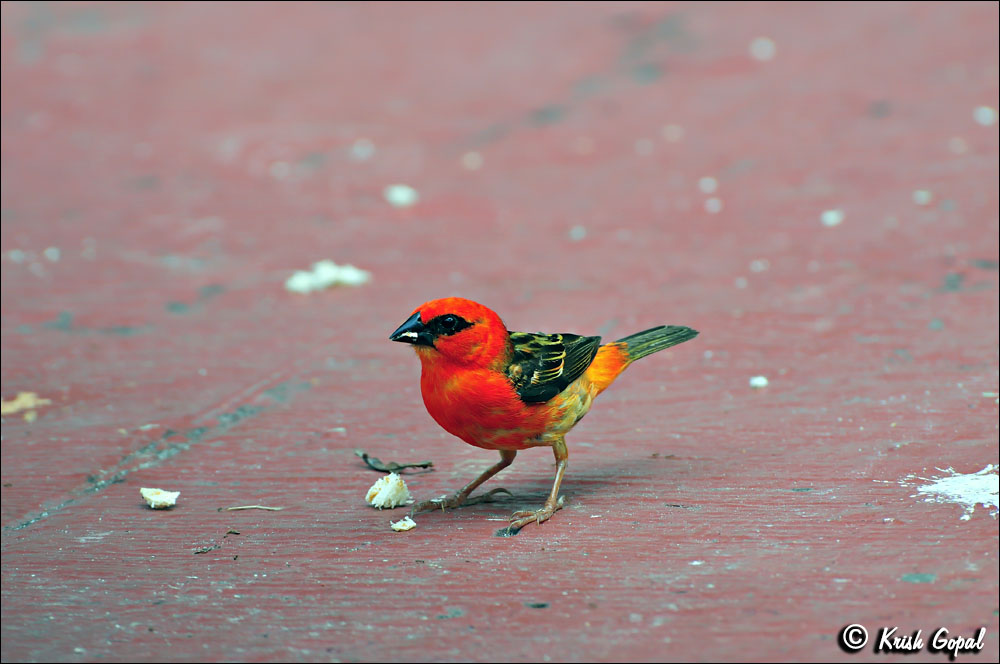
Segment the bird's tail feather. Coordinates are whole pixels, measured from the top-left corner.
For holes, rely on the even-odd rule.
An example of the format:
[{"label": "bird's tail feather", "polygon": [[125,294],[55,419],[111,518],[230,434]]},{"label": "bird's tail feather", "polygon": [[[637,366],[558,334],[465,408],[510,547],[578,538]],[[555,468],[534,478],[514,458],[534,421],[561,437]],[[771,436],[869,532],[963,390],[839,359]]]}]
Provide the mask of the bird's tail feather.
[{"label": "bird's tail feather", "polygon": [[676,326],[660,326],[625,337],[617,341],[601,346],[593,362],[587,370],[587,377],[597,389],[596,395],[605,389],[635,360],[694,338],[699,333],[691,328]]},{"label": "bird's tail feather", "polygon": [[624,337],[615,343],[626,343],[629,360],[631,362],[646,356],[692,339],[698,335],[697,331],[687,327],[679,326],[660,326]]}]

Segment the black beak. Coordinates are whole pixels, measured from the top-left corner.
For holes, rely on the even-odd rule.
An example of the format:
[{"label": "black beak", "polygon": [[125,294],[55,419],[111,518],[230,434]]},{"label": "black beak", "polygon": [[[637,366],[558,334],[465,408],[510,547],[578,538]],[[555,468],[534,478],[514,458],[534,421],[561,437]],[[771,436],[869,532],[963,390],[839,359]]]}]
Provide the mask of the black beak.
[{"label": "black beak", "polygon": [[433,347],[434,336],[428,331],[420,319],[420,312],[418,311],[408,319],[396,330],[390,335],[389,339],[393,341],[408,343],[416,345],[424,345]]}]

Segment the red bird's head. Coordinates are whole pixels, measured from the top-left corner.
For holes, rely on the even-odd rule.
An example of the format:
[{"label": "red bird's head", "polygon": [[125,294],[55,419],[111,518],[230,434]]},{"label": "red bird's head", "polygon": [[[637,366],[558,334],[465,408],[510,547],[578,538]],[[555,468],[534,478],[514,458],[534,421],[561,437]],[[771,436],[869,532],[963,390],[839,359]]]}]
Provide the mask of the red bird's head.
[{"label": "red bird's head", "polygon": [[497,314],[485,306],[464,298],[450,297],[430,301],[417,308],[410,317],[390,336],[390,340],[413,344],[422,362],[449,362],[458,364],[486,367],[503,359],[507,349],[508,333],[503,322]]}]

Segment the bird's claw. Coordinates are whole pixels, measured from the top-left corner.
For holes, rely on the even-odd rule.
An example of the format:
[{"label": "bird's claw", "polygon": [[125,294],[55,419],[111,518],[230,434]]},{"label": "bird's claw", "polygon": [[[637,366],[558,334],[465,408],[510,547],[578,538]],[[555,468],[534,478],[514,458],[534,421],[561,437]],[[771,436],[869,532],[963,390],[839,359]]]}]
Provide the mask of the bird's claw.
[{"label": "bird's claw", "polygon": [[565,498],[561,497],[557,501],[553,502],[547,501],[545,505],[541,508],[533,511],[525,510],[514,512],[510,517],[510,523],[507,528],[497,532],[503,536],[509,536],[516,535],[522,528],[530,523],[535,522],[540,524],[552,517],[554,513],[563,507]]}]

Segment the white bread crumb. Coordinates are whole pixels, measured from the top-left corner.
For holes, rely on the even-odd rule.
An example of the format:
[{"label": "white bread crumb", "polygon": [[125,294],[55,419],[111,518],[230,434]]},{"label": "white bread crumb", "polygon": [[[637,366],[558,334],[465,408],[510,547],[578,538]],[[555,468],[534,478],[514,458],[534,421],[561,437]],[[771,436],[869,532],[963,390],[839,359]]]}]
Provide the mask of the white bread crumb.
[{"label": "white bread crumb", "polygon": [[379,509],[396,507],[403,504],[411,499],[411,495],[402,478],[396,473],[392,473],[375,482],[366,494],[366,501],[371,505]]},{"label": "white bread crumb", "polygon": [[171,492],[156,488],[141,488],[140,493],[142,497],[152,509],[164,509],[174,506],[181,492]]},{"label": "white bread crumb", "polygon": [[367,283],[371,278],[371,273],[349,264],[345,265],[339,265],[329,260],[323,260],[313,264],[311,270],[303,271],[297,271],[286,280],[285,286],[287,290],[297,293],[308,293],[336,285],[346,285],[357,286]]},{"label": "white bread crumb", "polygon": [[411,530],[416,527],[416,523],[408,516],[406,516],[398,522],[390,522],[390,525],[393,530],[398,532]]}]

